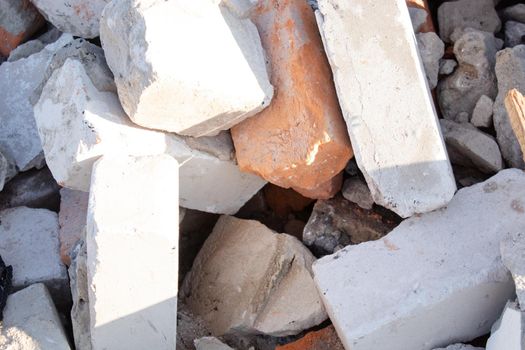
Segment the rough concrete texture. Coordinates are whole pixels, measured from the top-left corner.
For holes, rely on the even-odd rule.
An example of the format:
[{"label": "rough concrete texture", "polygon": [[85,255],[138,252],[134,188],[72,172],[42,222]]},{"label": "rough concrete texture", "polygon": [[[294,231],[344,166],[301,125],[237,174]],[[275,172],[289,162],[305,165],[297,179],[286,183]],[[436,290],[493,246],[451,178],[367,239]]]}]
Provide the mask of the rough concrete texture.
[{"label": "rough concrete texture", "polygon": [[[89,303],[87,273],[87,250],[85,242],[81,240],[73,247],[72,256],[72,263],[68,270],[70,280],[70,284],[73,303],[71,310],[71,320],[73,331],[75,347],[79,350],[91,350],[90,325]],[[85,226],[83,234],[85,235]]]},{"label": "rough concrete texture", "polygon": [[431,349],[459,341],[467,341],[487,333],[508,299],[514,295],[514,284],[511,276],[501,261],[499,242],[510,232],[522,232],[525,228],[525,173],[517,169],[508,169],[500,172],[486,181],[458,191],[446,208],[407,219],[381,240],[347,247],[333,255],[318,260],[313,267],[314,277],[330,317],[346,348],[354,350],[368,349],[383,350],[412,350]]},{"label": "rough concrete texture", "polygon": [[43,209],[31,209],[24,206],[0,211],[0,254],[7,265],[13,265],[13,288],[20,289],[39,282],[45,283],[56,301],[64,301],[68,299],[69,291],[66,268],[60,261],[58,234],[58,219],[56,213]]},{"label": "rough concrete texture", "polygon": [[85,192],[73,190],[66,188],[62,188],[60,191],[60,210],[58,214],[59,226],[60,253],[62,262],[68,266],[71,264],[71,250],[79,240],[85,240],[85,228],[89,194]]},{"label": "rough concrete texture", "polygon": [[[116,94],[110,90],[108,71],[102,68],[96,69],[95,66],[104,64],[102,60],[92,59],[88,65],[81,59],[66,59],[62,66],[54,71],[45,85],[34,109],[35,117],[46,159],[55,179],[62,185],[72,189],[88,191],[93,164],[101,155],[116,155],[120,154],[143,155],[168,153],[176,158],[181,165],[180,174],[181,183],[180,204],[185,207],[206,211],[233,214],[266,183],[255,175],[242,173],[232,159],[222,160],[233,153],[233,145],[223,140],[223,136],[219,134],[217,142],[191,141],[198,149],[193,149],[180,137],[138,127],[129,121],[121,107]],[[94,56],[85,54],[86,58]],[[222,186],[216,185],[219,180]]]},{"label": "rough concrete texture", "polygon": [[232,134],[240,169],[258,174],[268,181],[284,188],[292,188],[303,195],[315,198],[327,198],[332,196],[340,189],[341,181],[331,180],[341,172],[352,155],[351,147],[333,86],[332,77],[312,11],[306,1],[265,0],[260,1],[251,18],[257,26],[271,69],[271,82],[276,87],[275,95],[270,106],[259,114],[239,124],[232,129]]},{"label": "rough concrete texture", "polygon": [[507,94],[504,101],[507,114],[509,118],[512,129],[517,141],[521,148],[522,154],[525,154],[525,97],[516,89],[511,89]]},{"label": "rough concrete texture", "polygon": [[[407,7],[408,7],[411,19],[413,24],[418,23],[422,18],[422,14],[414,15],[415,10],[419,11],[423,10],[426,14],[424,21],[417,29],[414,25],[414,33],[422,32],[421,33],[431,32],[435,32],[435,29],[429,5],[427,0],[406,0]],[[416,19],[416,21],[413,20]]]},{"label": "rough concrete texture", "polygon": [[505,24],[505,47],[513,47],[519,45],[525,44],[525,23],[523,23],[512,21],[507,21]]},{"label": "rough concrete texture", "polygon": [[[93,350],[112,349],[174,349],[176,342],[176,328],[178,256],[178,164],[174,158],[166,155],[144,157],[103,157],[95,163],[92,176],[87,221],[87,268],[89,292],[90,329]],[[134,193],[130,198],[122,193]]]},{"label": "rough concrete texture", "polygon": [[494,125],[497,135],[497,140],[504,158],[510,166],[517,168],[525,169],[525,164],[520,146],[512,127],[508,114],[505,108],[504,101],[507,94],[511,89],[517,89],[520,93],[525,93],[525,45],[519,45],[512,48],[507,48],[497,53],[495,70],[498,84],[498,93],[494,105],[493,115]]},{"label": "rough concrete texture", "polygon": [[320,323],[327,318],[311,276],[311,265],[316,258],[295,238],[285,234],[278,234],[256,221],[238,219],[230,216],[221,216],[212,233],[204,244],[195,261],[192,270],[187,276],[184,283],[184,294],[188,307],[197,315],[203,318],[216,337],[227,333],[256,334],[260,333],[275,336],[295,334]]},{"label": "rough concrete texture", "polygon": [[[462,31],[456,31],[457,39],[454,44],[454,53],[459,64],[452,75],[450,75],[440,81],[438,87],[439,104],[444,118],[459,122],[468,121],[475,107],[481,96],[484,95],[494,99],[497,93],[496,78],[494,71],[496,53],[498,49],[498,45],[493,34],[470,29]],[[461,115],[466,112],[466,120]]]},{"label": "rough concrete texture", "polygon": [[3,154],[13,159],[19,170],[24,171],[36,166],[41,168],[43,159],[42,149],[33,114],[33,108],[30,101],[33,92],[43,79],[46,68],[55,52],[73,39],[70,35],[64,35],[57,41],[48,45],[41,51],[27,58],[12,62],[4,62],[0,67],[0,104],[0,149]]},{"label": "rough concrete texture", "polygon": [[[108,63],[115,76],[120,100],[125,111],[136,124],[149,128],[165,130],[185,135],[196,136],[216,135],[219,131],[227,129],[267,107],[273,97],[273,88],[269,81],[265,63],[265,57],[256,28],[250,20],[237,18],[228,7],[219,6],[216,1],[200,0],[196,1],[127,0],[111,2],[104,10],[101,22],[101,39]],[[187,54],[173,55],[173,45]],[[164,45],[168,39],[172,45]]]},{"label": "rough concrete texture", "polygon": [[31,0],[45,18],[55,26],[62,32],[85,38],[94,38],[99,36],[99,29],[100,17],[104,8],[111,0]]},{"label": "rough concrete texture", "polygon": [[448,120],[440,119],[441,128],[447,147],[448,152],[452,163],[468,167],[474,167],[485,173],[491,174],[497,172],[503,168],[503,160],[498,145],[493,137],[484,133],[475,127],[468,123],[458,123]]},{"label": "rough concrete texture", "polygon": [[500,249],[503,263],[510,271],[513,277],[518,301],[522,311],[525,311],[525,233],[521,232],[514,233],[501,242]]},{"label": "rough concrete texture", "polygon": [[[211,335],[203,320],[192,313],[185,304],[179,301],[177,309],[177,335],[176,350],[195,350],[194,341],[196,339]],[[182,246],[180,251],[183,251]]]},{"label": "rough concrete texture", "polygon": [[437,348],[433,350],[486,350],[483,348],[476,347],[469,345],[461,344],[457,343],[459,344],[455,344],[445,347],[447,348]]},{"label": "rough concrete texture", "polygon": [[222,342],[218,339],[214,337],[202,337],[204,338],[197,339],[196,338],[194,342],[196,350],[235,350],[230,347]]},{"label": "rough concrete texture", "polygon": [[492,328],[490,337],[487,341],[486,350],[523,350],[525,347],[525,313],[518,307],[517,303],[509,301],[505,307],[501,316]]},{"label": "rough concrete texture", "polygon": [[[403,0],[382,2],[380,8],[376,2],[365,2],[358,6],[339,0],[319,0],[318,20],[333,73],[340,102],[354,149],[357,162],[364,175],[375,202],[394,211],[404,217],[433,210],[443,206],[451,199],[456,188],[450,165],[421,62],[420,62],[407,8]],[[377,16],[378,10],[385,16]]]},{"label": "rough concrete texture", "polygon": [[440,59],[443,58],[445,46],[437,34],[433,32],[429,32],[423,33],[416,34],[416,38],[419,52],[425,71],[430,90],[433,89],[437,86],[440,63]]},{"label": "rough concrete texture", "polygon": [[449,75],[454,72],[455,68],[457,67],[457,63],[455,60],[451,59],[442,59],[440,62],[439,74],[442,75]]},{"label": "rough concrete texture", "polygon": [[0,55],[8,57],[11,51],[37,31],[45,23],[43,18],[29,0],[21,0],[17,1],[7,0],[0,0]]},{"label": "rough concrete texture", "polygon": [[338,195],[330,200],[320,200],[316,202],[311,215],[303,231],[303,242],[318,255],[323,255],[330,254],[350,244],[358,244],[364,242],[381,238],[395,227],[397,223],[393,218],[385,217],[375,211],[363,209]]},{"label": "rough concrete texture", "polygon": [[53,178],[51,173],[47,167],[39,170],[33,169],[19,174],[6,184],[4,188],[0,193],[0,210],[14,207],[23,206],[34,208],[42,208],[49,209],[53,211],[58,211],[60,200],[60,196],[59,192],[60,188]]},{"label": "rough concrete texture", "polygon": [[489,128],[493,126],[493,121],[492,117],[493,113],[493,107],[494,101],[489,97],[483,94],[479,99],[474,108],[470,122],[477,127],[482,127]]},{"label": "rough concrete texture", "polygon": [[3,314],[3,322],[0,334],[0,349],[5,350],[70,350],[66,334],[62,326],[59,316],[47,289],[43,284],[38,283],[30,286],[9,296]]},{"label": "rough concrete texture", "polygon": [[353,177],[346,180],[343,185],[342,192],[343,197],[348,200],[356,204],[360,207],[364,209],[372,209],[374,202],[370,192],[365,182],[358,177]]},{"label": "rough concrete texture", "polygon": [[9,62],[13,62],[23,58],[26,58],[42,50],[46,45],[39,40],[32,40],[20,45],[16,49],[12,50],[7,60]]},{"label": "rough concrete texture", "polygon": [[501,29],[501,22],[495,9],[493,0],[459,0],[444,2],[438,9],[438,20],[441,39],[446,42],[451,42],[451,34],[457,29],[471,28],[487,32],[496,33]]},{"label": "rough concrete texture", "polygon": [[500,17],[505,21],[509,21],[509,20],[518,22],[525,23],[525,4],[521,3],[520,3],[503,9],[500,13]]},{"label": "rough concrete texture", "polygon": [[298,340],[288,344],[279,346],[274,350],[344,350],[344,348],[336,333],[335,328],[331,325],[320,330],[307,333],[306,335]]}]

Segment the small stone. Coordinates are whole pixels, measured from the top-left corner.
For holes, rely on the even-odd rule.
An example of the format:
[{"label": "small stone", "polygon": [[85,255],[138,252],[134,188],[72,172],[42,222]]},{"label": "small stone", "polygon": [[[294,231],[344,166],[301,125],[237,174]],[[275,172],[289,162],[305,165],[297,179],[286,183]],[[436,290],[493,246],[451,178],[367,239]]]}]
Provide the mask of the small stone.
[{"label": "small stone", "polygon": [[497,140],[504,158],[511,167],[525,169],[525,164],[520,146],[512,127],[504,102],[506,96],[511,89],[517,89],[520,93],[525,93],[525,45],[519,45],[513,48],[507,48],[497,53],[495,70],[497,77],[498,89],[498,93],[495,100],[493,113],[494,127],[496,131]]},{"label": "small stone", "polygon": [[525,4],[521,3],[517,4],[506,8],[501,11],[500,16],[504,21],[515,21],[523,23],[525,23]]},{"label": "small stone", "polygon": [[482,95],[476,104],[472,113],[472,117],[470,121],[474,126],[479,127],[489,128],[493,126],[493,122],[492,118],[493,112],[493,107],[494,101],[489,97],[485,95]]},{"label": "small stone", "polygon": [[15,1],[9,0],[0,0],[0,55],[9,56],[10,52],[36,32],[45,22],[43,18],[29,0],[19,0]]},{"label": "small stone", "polygon": [[415,7],[408,7],[410,16],[412,22],[414,33],[419,33],[420,29],[427,20],[428,16],[426,10]]},{"label": "small stone", "polygon": [[474,346],[462,344],[458,343],[459,344],[454,344],[449,346],[445,348],[437,348],[433,350],[485,350],[484,348],[474,347]]},{"label": "small stone", "polygon": [[47,289],[43,284],[38,283],[30,286],[9,296],[7,302],[4,312],[3,324],[0,332],[0,348],[3,350],[71,350],[59,316]]},{"label": "small stone", "polygon": [[[494,34],[471,29],[467,29],[459,32],[458,37],[454,44],[454,52],[459,64],[454,73],[441,80],[438,85],[438,90],[439,104],[444,118],[458,122],[467,122],[481,96],[485,95],[490,98],[494,98],[497,94],[496,77],[494,70],[497,49],[497,45]],[[467,118],[465,121],[465,112]]]},{"label": "small stone", "polygon": [[[166,155],[144,157],[103,157],[94,164],[87,219],[87,270],[89,291],[90,331],[93,350],[112,349],[155,349],[162,350],[175,349],[176,343],[178,251],[178,164],[174,158]],[[122,195],[132,192],[132,196]]]},{"label": "small stone", "polygon": [[12,283],[15,290],[24,288],[34,283],[44,283],[50,291],[56,303],[63,305],[69,300],[69,289],[66,269],[60,260],[58,234],[58,219],[55,213],[45,209],[31,209],[24,206],[0,211],[0,253],[6,264],[13,266],[13,276]]},{"label": "small stone", "polygon": [[503,263],[509,270],[513,276],[517,297],[522,311],[525,311],[525,233],[521,232],[510,234],[506,239],[501,242],[500,247]]},{"label": "small stone", "polygon": [[226,345],[218,339],[214,337],[204,337],[199,339],[195,339],[194,342],[196,350],[235,350],[230,347]]},{"label": "small stone", "polygon": [[71,257],[72,249],[79,240],[85,240],[85,231],[87,210],[88,204],[89,194],[85,192],[73,190],[66,188],[62,188],[60,191],[60,209],[58,214],[59,224],[59,234],[61,259],[64,264],[68,266],[71,264]]},{"label": "small stone", "polygon": [[491,335],[487,341],[486,350],[523,350],[525,343],[525,312],[519,309],[517,303],[509,301],[506,305],[501,316],[492,327]]},{"label": "small stone", "polygon": [[503,163],[501,153],[497,144],[493,137],[484,133],[467,122],[462,124],[448,120],[440,119],[441,129],[446,143],[449,156],[453,164],[476,167],[481,171],[488,174],[495,173],[503,168]]},{"label": "small stone", "polygon": [[32,0],[32,2],[38,9],[42,15],[62,32],[85,38],[94,38],[99,36],[99,29],[100,17],[104,8],[111,0],[68,0],[68,2],[52,0]]},{"label": "small stone", "polygon": [[[164,130],[190,136],[212,136],[252,116],[269,105],[273,95],[273,88],[269,81],[265,61],[265,56],[256,27],[250,20],[237,18],[228,7],[219,6],[216,1],[202,1],[176,2],[159,0],[147,1],[126,0],[110,2],[103,12],[100,29],[102,43],[109,66],[113,72],[123,108],[134,123],[149,128]],[[172,55],[173,45],[186,54]],[[165,45],[167,39],[172,45]]]},{"label": "small stone", "polygon": [[320,330],[307,333],[306,335],[298,340],[288,344],[279,346],[274,350],[344,350],[344,348],[336,333],[335,328],[331,325]]},{"label": "small stone", "polygon": [[40,168],[43,164],[43,153],[34,118],[33,109],[30,99],[34,91],[44,78],[44,73],[55,52],[72,40],[71,35],[64,35],[57,41],[48,45],[41,51],[27,58],[12,62],[5,62],[0,67],[0,104],[0,151],[7,157],[13,160],[20,171],[28,170],[36,166]]},{"label": "small stone", "polygon": [[[336,253],[318,260],[313,264],[314,278],[329,314],[345,347],[354,350],[391,350],[395,349],[412,350],[431,349],[458,341],[467,341],[487,333],[509,298],[515,294],[512,278],[501,260],[499,243],[510,232],[523,232],[525,228],[525,205],[523,201],[525,194],[525,172],[517,169],[507,169],[500,172],[485,182],[459,190],[446,208],[407,219],[382,239],[364,244],[348,246]],[[426,328],[420,325],[433,325]]]},{"label": "small stone", "polygon": [[416,37],[419,51],[425,70],[430,89],[433,89],[437,86],[440,60],[443,56],[445,47],[444,44],[436,34],[432,32],[416,34]]},{"label": "small stone", "polygon": [[17,173],[16,168],[16,167],[12,161],[8,159],[0,152],[0,190],[1,192],[4,187],[5,183],[12,179],[16,174]]},{"label": "small stone", "polygon": [[318,200],[315,205],[312,213],[303,231],[303,242],[308,246],[318,255],[324,255],[333,253],[338,246],[343,247],[350,244],[357,244],[381,238],[395,227],[397,223],[393,219],[380,215],[377,211],[365,210],[350,202],[340,196],[327,200]]},{"label": "small stone", "polygon": [[358,205],[364,209],[372,209],[374,202],[370,192],[365,182],[358,177],[353,177],[345,180],[342,191],[342,194],[344,198]]},{"label": "small stone", "polygon": [[495,33],[499,31],[501,27],[501,22],[495,9],[493,0],[459,0],[444,2],[438,9],[438,20],[440,31],[440,37],[445,42],[450,42],[452,33],[457,29],[471,28],[486,32]]},{"label": "small stone", "polygon": [[507,21],[505,24],[505,47],[513,47],[519,45],[525,44],[525,23],[523,23],[512,21]]},{"label": "small stone", "polygon": [[442,75],[449,75],[454,72],[455,68],[457,67],[457,63],[455,60],[451,59],[441,59],[440,61],[439,74]]},{"label": "small stone", "polygon": [[312,10],[306,1],[262,0],[256,8],[251,17],[260,33],[262,44],[266,51],[271,69],[271,81],[277,90],[270,106],[255,116],[246,120],[232,128],[232,135],[240,168],[244,171],[255,173],[272,183],[284,188],[291,188],[309,198],[329,198],[339,191],[342,183],[341,178],[335,179],[352,156],[351,146],[337,98],[329,66]]},{"label": "small stone", "polygon": [[317,16],[327,55],[332,68],[339,99],[357,161],[376,203],[389,209],[404,217],[437,209],[447,204],[456,189],[451,167],[439,129],[436,115],[412,31],[412,27],[405,2],[401,0],[382,2],[361,1],[358,7],[345,0],[320,0]]},{"label": "small stone", "polygon": [[6,184],[2,192],[0,192],[0,210],[14,207],[25,206],[31,208],[44,208],[54,211],[58,211],[60,200],[59,186],[54,179],[49,169],[46,167],[39,170],[33,169],[19,174]]},{"label": "small stone", "polygon": [[6,62],[13,62],[30,56],[41,51],[46,45],[39,40],[32,40],[20,45],[16,49],[12,50]]},{"label": "small stone", "polygon": [[281,336],[295,334],[314,326],[326,319],[326,314],[312,280],[310,267],[315,258],[297,239],[288,235],[275,233],[257,221],[243,220],[228,216],[221,216],[212,233],[204,244],[195,261],[192,270],[187,276],[183,287],[185,300],[190,309],[197,315],[203,318],[210,328],[213,335],[218,336],[228,333],[256,334],[260,333],[275,336]]},{"label": "small stone", "polygon": [[177,337],[176,350],[195,350],[194,340],[209,335],[210,333],[203,320],[192,313],[183,302],[179,302],[177,310]]},{"label": "small stone", "polygon": [[[91,350],[90,327],[89,300],[88,292],[87,269],[87,250],[85,242],[81,240],[73,247],[72,254],[72,263],[68,270],[70,280],[70,284],[73,303],[71,310],[71,318],[75,345],[76,349],[83,350]],[[85,226],[82,234],[85,238]]]}]

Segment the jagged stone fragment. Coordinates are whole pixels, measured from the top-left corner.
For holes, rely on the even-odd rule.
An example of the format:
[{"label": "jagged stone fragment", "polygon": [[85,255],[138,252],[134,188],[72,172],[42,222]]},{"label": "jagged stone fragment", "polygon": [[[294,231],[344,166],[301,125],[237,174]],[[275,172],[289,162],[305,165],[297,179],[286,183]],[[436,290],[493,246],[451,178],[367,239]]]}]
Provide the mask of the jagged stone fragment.
[{"label": "jagged stone fragment", "polygon": [[[72,249],[72,262],[68,270],[70,280],[70,284],[73,303],[71,310],[71,320],[73,331],[75,345],[76,349],[83,350],[91,350],[90,325],[89,302],[87,275],[87,250],[85,242],[81,239]],[[83,232],[85,237],[85,225]]]},{"label": "jagged stone fragment", "polygon": [[432,32],[428,32],[426,33],[422,33],[416,34],[417,44],[418,42],[418,48],[425,70],[430,89],[434,89],[437,85],[440,65],[440,60],[443,56],[445,47],[444,44],[436,34]]},{"label": "jagged stone fragment", "polygon": [[482,95],[476,104],[472,113],[472,116],[470,121],[474,126],[479,127],[483,127],[487,128],[492,127],[493,123],[492,117],[493,113],[493,107],[494,101],[489,97],[485,95]]}]

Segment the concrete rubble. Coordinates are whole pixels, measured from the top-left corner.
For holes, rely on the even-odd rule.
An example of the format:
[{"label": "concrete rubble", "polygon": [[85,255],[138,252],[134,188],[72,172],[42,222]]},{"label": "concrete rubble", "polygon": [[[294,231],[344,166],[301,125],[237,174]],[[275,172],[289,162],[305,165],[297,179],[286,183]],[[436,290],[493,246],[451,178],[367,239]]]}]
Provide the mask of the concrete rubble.
[{"label": "concrete rubble", "polygon": [[505,307],[501,316],[493,326],[491,332],[491,336],[487,341],[486,350],[522,350],[525,346],[525,312],[519,308],[517,303],[513,302],[508,302]]},{"label": "concrete rubble", "polygon": [[183,290],[183,296],[189,308],[207,323],[213,335],[219,336],[227,333],[255,334],[260,333],[277,336],[296,334],[320,323],[326,319],[326,314],[312,279],[310,266],[316,258],[295,238],[289,235],[275,233],[257,221],[243,220],[228,216],[221,216],[212,233],[204,244],[194,263],[193,268],[186,278]]},{"label": "concrete rubble", "polygon": [[[122,106],[133,122],[144,127],[169,131],[192,136],[212,136],[227,129],[267,107],[273,97],[273,88],[268,79],[264,54],[256,27],[249,19],[237,18],[228,7],[220,7],[216,1],[168,2],[160,0],[147,1],[112,1],[104,10],[100,27],[102,44],[109,66],[114,74]],[[164,32],[169,34],[169,41],[188,54],[171,55],[171,45],[165,45]],[[210,30],[201,31],[203,25]]]},{"label": "concrete rubble", "polygon": [[345,181],[341,192],[344,198],[351,202],[355,203],[360,207],[364,209],[372,209],[374,201],[368,188],[365,182],[358,177],[353,177],[346,180]]},{"label": "concrete rubble", "polygon": [[225,344],[218,339],[214,337],[202,337],[204,338],[196,339],[194,342],[196,350],[235,350]]},{"label": "concrete rubble", "polygon": [[513,47],[519,45],[525,44],[525,23],[522,23],[513,21],[509,21],[505,23],[505,43],[506,47]]},{"label": "concrete rubble", "polygon": [[[174,158],[166,155],[145,157],[103,157],[94,164],[87,219],[87,271],[91,342],[93,350],[112,349],[175,349],[176,329],[178,254],[178,164]],[[131,191],[136,195],[132,198],[120,195]]]},{"label": "concrete rubble", "polygon": [[512,6],[508,7],[504,9],[499,13],[500,17],[501,18],[506,21],[515,21],[523,23],[525,23],[525,4],[521,3],[519,3]]},{"label": "concrete rubble", "polygon": [[500,247],[503,264],[508,268],[512,275],[516,289],[517,299],[522,310],[525,311],[525,233],[521,232],[517,232],[512,234],[511,234],[502,241]]},{"label": "concrete rubble", "polygon": [[[398,0],[382,3],[381,12],[386,16],[376,16],[376,3],[364,3],[357,9],[349,3],[335,0],[320,0],[317,18],[332,69],[340,103],[345,118],[357,161],[370,189],[375,202],[392,210],[403,217],[434,210],[447,204],[456,189],[451,169],[422,67],[413,38],[412,26],[404,0]],[[379,28],[385,33],[385,37],[372,35]],[[396,41],[389,40],[388,36],[396,36]],[[340,37],[347,37],[353,39],[341,41]],[[389,136],[382,134],[387,129]]]},{"label": "concrete rubble", "polygon": [[60,253],[62,262],[69,267],[71,263],[72,248],[78,243],[76,242],[85,240],[85,228],[89,194],[85,192],[72,190],[67,188],[62,188],[60,191],[60,209],[58,214],[59,226]]},{"label": "concrete rubble", "polygon": [[9,56],[10,52],[36,32],[44,23],[43,18],[29,0],[12,1],[8,0],[0,0],[0,56]]},{"label": "concrete rubble", "polygon": [[445,46],[439,37],[434,32],[430,32],[426,33],[422,33],[416,34],[417,43],[419,52],[424,66],[430,90],[433,89],[437,86],[440,60],[443,57]]},{"label": "concrete rubble", "polygon": [[486,350],[483,348],[476,347],[469,345],[461,344],[457,343],[459,344],[455,344],[445,347],[447,348],[437,348],[433,350]]},{"label": "concrete rubble", "polygon": [[[87,267],[87,247],[84,240],[79,240],[72,249],[72,262],[68,270],[70,280],[70,284],[73,303],[71,310],[71,318],[75,345],[76,349],[85,350],[91,350],[90,325],[89,297],[88,292]],[[83,232],[85,237],[85,225]]]},{"label": "concrete rubble", "polygon": [[479,127],[490,128],[493,124],[492,116],[493,114],[493,107],[494,101],[489,97],[483,94],[479,99],[474,108],[470,121],[474,126]]},{"label": "concrete rubble", "polygon": [[[458,340],[469,340],[487,333],[508,299],[514,294],[514,285],[511,277],[501,260],[499,243],[508,232],[519,232],[525,229],[524,203],[522,199],[525,194],[525,173],[516,169],[507,169],[500,172],[485,182],[460,190],[446,208],[405,220],[383,239],[354,246],[349,246],[334,254],[318,260],[313,267],[315,280],[328,312],[345,347],[355,350],[365,349],[414,350],[429,349]],[[429,326],[421,329],[421,323]],[[497,220],[504,216],[506,220]]]},{"label": "concrete rubble", "polygon": [[0,349],[5,350],[71,350],[59,316],[48,291],[43,284],[38,283],[29,286],[24,289],[13,294],[8,297],[7,303],[4,313],[3,323],[0,332]]}]

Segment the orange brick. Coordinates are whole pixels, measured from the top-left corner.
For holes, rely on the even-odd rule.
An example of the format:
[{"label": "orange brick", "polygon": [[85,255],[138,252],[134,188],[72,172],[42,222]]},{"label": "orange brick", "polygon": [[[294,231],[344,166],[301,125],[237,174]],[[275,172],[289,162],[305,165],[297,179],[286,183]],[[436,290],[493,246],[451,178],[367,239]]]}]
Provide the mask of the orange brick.
[{"label": "orange brick", "polygon": [[264,187],[264,196],[268,205],[279,217],[286,218],[290,213],[300,211],[304,209],[315,200],[308,198],[291,189],[285,189],[272,184],[269,184]]},{"label": "orange brick", "polygon": [[266,0],[259,3],[252,16],[252,20],[258,28],[263,46],[268,56],[271,81],[275,89],[273,100],[268,108],[232,128],[232,135],[239,165],[242,170],[252,172],[281,187],[292,188],[304,193],[311,191],[318,198],[329,196],[332,192],[319,192],[320,184],[327,183],[342,170],[353,155],[346,127],[340,110],[332,78],[332,73],[325,55],[313,12],[306,1],[292,0]]},{"label": "orange brick", "polygon": [[329,326],[321,330],[307,333],[304,337],[292,343],[287,344],[282,346],[278,346],[275,350],[344,350],[344,348],[336,333],[334,326]]},{"label": "orange brick", "polygon": [[0,12],[2,15],[0,18],[0,54],[7,57],[13,49],[26,40],[38,30],[45,22],[44,18],[39,13],[29,0],[0,0]]}]

